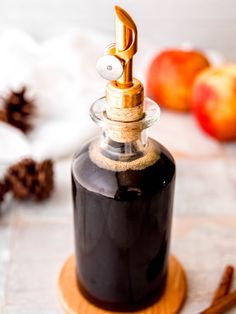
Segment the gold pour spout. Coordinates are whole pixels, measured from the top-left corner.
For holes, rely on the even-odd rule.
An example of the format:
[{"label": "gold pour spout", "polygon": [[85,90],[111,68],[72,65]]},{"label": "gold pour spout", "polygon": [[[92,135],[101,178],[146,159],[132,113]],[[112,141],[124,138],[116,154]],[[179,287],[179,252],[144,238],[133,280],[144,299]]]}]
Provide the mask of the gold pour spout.
[{"label": "gold pour spout", "polygon": [[116,43],[109,46],[106,52],[107,56],[113,56],[114,59],[108,59],[114,62],[110,65],[109,63],[105,64],[105,70],[112,69],[116,75],[113,79],[108,72],[107,78],[109,81],[106,88],[106,98],[107,106],[106,111],[107,117],[111,120],[127,122],[142,119],[143,115],[143,101],[144,97],[142,84],[137,79],[133,78],[132,67],[133,56],[137,51],[137,28],[133,20],[127,12],[118,6],[115,6],[115,23]]},{"label": "gold pour spout", "polygon": [[134,22],[127,12],[118,6],[115,6],[116,20],[115,19],[116,40],[116,44],[110,47],[108,53],[112,54],[116,56],[123,61],[123,66],[124,68],[123,73],[119,79],[117,79],[117,85],[121,88],[126,88],[132,86],[132,59],[133,55],[137,52],[137,28]]},{"label": "gold pour spout", "polygon": [[116,18],[116,22],[115,26],[116,30],[116,55],[125,61],[124,67],[124,71],[121,77],[117,81],[118,86],[123,87],[127,87],[132,86],[132,59],[133,55],[137,52],[137,30],[136,26],[134,22],[127,12],[118,6],[115,7]]}]

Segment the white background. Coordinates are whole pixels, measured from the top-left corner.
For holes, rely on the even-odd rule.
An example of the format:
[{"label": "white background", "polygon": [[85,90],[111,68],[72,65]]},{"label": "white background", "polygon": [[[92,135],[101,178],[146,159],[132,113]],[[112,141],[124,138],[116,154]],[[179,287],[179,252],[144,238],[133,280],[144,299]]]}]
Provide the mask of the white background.
[{"label": "white background", "polygon": [[198,47],[215,49],[221,51],[231,60],[236,60],[236,0],[144,0],[125,0],[121,1],[105,0],[88,0],[84,1],[80,0],[0,0],[0,30],[11,27],[17,27],[25,30],[39,39],[43,39],[62,32],[72,27],[87,27],[96,30],[104,31],[112,35],[113,28],[113,6],[117,3],[129,11],[137,23],[142,39],[153,40],[158,47],[177,45],[185,41],[191,41]]}]

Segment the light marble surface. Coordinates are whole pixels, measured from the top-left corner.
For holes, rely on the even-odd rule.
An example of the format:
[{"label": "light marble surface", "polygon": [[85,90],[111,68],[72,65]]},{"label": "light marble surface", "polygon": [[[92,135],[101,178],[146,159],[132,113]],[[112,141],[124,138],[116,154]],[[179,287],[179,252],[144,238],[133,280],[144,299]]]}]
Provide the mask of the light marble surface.
[{"label": "light marble surface", "polygon": [[[222,155],[215,157],[176,157],[177,167],[177,175],[174,219],[172,237],[172,251],[182,262],[186,270],[189,288],[187,301],[181,313],[186,314],[196,314],[208,305],[223,269],[226,264],[231,263],[236,267],[236,200],[235,145],[225,150],[221,145]],[[73,250],[73,238],[72,211],[70,189],[70,160],[57,162],[56,169],[57,186],[51,199],[43,204],[23,203],[15,203],[1,216],[0,224],[0,314],[58,314],[62,312],[57,300],[57,277],[63,262]],[[231,311],[226,313],[236,313],[236,308]]]}]

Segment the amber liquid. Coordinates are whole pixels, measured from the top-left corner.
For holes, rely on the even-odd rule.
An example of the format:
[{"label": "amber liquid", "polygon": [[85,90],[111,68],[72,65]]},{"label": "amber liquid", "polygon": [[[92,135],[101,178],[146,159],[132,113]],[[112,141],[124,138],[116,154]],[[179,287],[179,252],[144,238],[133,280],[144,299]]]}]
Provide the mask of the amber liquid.
[{"label": "amber liquid", "polygon": [[114,172],[100,168],[91,161],[88,154],[88,146],[83,149],[74,160],[72,168],[72,175],[74,210],[74,219],[76,254],[78,286],[85,297],[98,306],[107,309],[117,311],[135,311],[148,305],[160,297],[165,287],[172,215],[173,197],[175,170],[175,165],[172,157],[160,144],[156,143],[161,151],[160,159],[153,165],[143,170],[131,170],[120,172]]}]

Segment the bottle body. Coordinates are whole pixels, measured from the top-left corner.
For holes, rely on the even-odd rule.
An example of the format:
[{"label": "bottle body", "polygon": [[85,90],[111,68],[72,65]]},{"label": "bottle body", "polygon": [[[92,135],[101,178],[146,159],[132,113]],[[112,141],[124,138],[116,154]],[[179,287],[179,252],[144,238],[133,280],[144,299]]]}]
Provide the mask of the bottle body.
[{"label": "bottle body", "polygon": [[73,190],[76,263],[78,284],[83,294],[92,302],[101,307],[116,311],[132,311],[147,305],[158,298],[165,288],[171,227],[175,174],[175,165],[172,156],[161,144],[151,140],[153,145],[159,150],[159,157],[155,163],[141,170],[113,171],[99,167],[90,159],[88,143],[75,157],[72,166],[72,182]]}]

